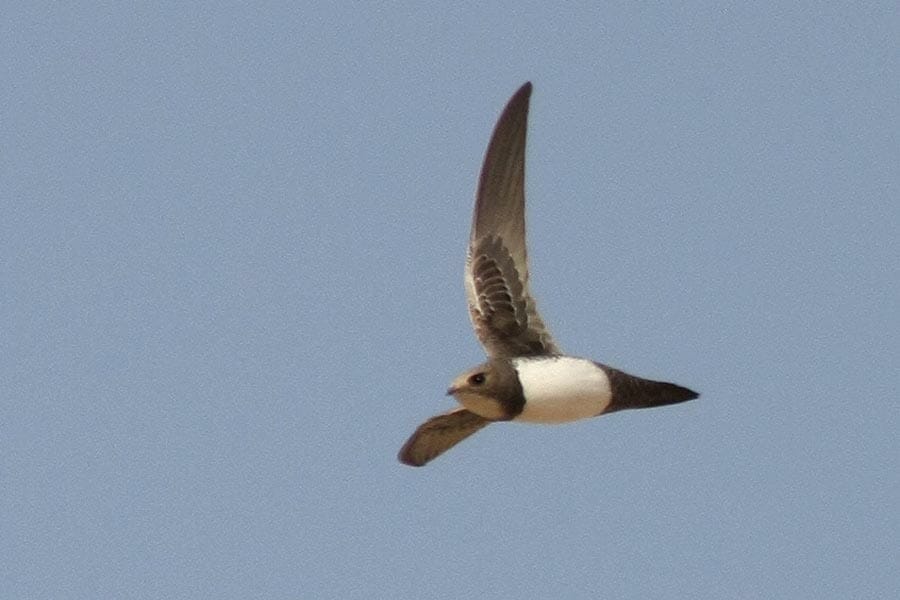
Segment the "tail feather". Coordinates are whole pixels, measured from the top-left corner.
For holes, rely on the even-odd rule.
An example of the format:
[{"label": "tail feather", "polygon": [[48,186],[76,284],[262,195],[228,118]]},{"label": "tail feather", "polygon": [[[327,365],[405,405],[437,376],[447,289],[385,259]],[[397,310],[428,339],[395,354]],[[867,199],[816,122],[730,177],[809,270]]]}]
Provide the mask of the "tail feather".
[{"label": "tail feather", "polygon": [[605,413],[621,410],[630,409],[649,408],[684,402],[698,398],[699,394],[687,388],[671,383],[643,379],[606,366],[601,365],[609,378],[612,394],[612,400]]}]

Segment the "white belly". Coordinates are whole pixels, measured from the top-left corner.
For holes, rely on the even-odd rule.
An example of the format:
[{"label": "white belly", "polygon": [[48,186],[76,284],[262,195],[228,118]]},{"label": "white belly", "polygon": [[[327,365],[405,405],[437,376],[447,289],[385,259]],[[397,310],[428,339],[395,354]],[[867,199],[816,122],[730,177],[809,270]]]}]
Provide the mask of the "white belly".
[{"label": "white belly", "polygon": [[609,380],[604,371],[589,360],[570,357],[521,358],[513,360],[526,399],[523,411],[514,420],[539,423],[561,423],[596,416],[603,412],[611,402],[611,389]]}]

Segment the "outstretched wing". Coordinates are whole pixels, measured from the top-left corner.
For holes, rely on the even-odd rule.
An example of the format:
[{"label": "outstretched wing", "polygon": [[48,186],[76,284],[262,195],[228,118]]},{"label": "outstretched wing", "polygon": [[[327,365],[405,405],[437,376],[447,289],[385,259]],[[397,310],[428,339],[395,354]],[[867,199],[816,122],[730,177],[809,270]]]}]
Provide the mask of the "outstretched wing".
[{"label": "outstretched wing", "polygon": [[531,84],[526,82],[511,98],[496,125],[484,159],[476,200],[467,258],[465,279],[470,315],[476,334],[490,357],[509,357],[560,353],[540,316],[529,290],[524,208],[524,173],[527,121]]},{"label": "outstretched wing", "polygon": [[399,451],[398,458],[400,462],[412,466],[422,466],[492,422],[462,408],[458,408],[449,412],[433,417],[418,427]]}]

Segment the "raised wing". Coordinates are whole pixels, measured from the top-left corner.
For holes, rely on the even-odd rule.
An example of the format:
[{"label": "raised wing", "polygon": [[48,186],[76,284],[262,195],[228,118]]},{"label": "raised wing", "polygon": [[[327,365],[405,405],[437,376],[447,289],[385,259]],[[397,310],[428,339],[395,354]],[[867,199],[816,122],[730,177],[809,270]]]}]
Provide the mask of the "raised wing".
[{"label": "raised wing", "polygon": [[476,334],[490,357],[509,357],[560,353],[539,315],[529,290],[524,208],[524,172],[528,107],[532,86],[528,81],[513,95],[497,122],[484,159],[476,200],[467,258],[465,279],[470,315]]},{"label": "raised wing", "polygon": [[452,411],[433,417],[418,427],[399,451],[398,458],[400,462],[412,466],[422,466],[471,435],[483,428],[491,422],[463,408],[458,408]]}]

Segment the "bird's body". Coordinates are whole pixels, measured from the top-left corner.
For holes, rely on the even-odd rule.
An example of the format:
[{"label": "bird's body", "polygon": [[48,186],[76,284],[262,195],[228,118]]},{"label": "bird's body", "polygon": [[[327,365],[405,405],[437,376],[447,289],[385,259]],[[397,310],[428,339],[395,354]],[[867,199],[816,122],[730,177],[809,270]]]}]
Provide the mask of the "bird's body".
[{"label": "bird's body", "polygon": [[562,354],[539,315],[530,291],[525,234],[524,191],[525,144],[531,83],[524,84],[510,100],[497,123],[485,156],[477,194],[466,264],[465,284],[473,327],[490,360],[459,375],[448,390],[463,406],[428,420],[417,429],[400,450],[399,461],[419,467],[494,421],[518,421],[536,423],[562,423],[596,416],[623,409],[661,406],[697,398],[696,392],[674,384],[638,378],[594,361]]},{"label": "bird's body", "polygon": [[522,412],[513,420],[534,423],[563,423],[600,415],[609,406],[612,396],[611,382],[602,367],[587,359],[565,356],[529,357],[513,359],[526,400]]}]

